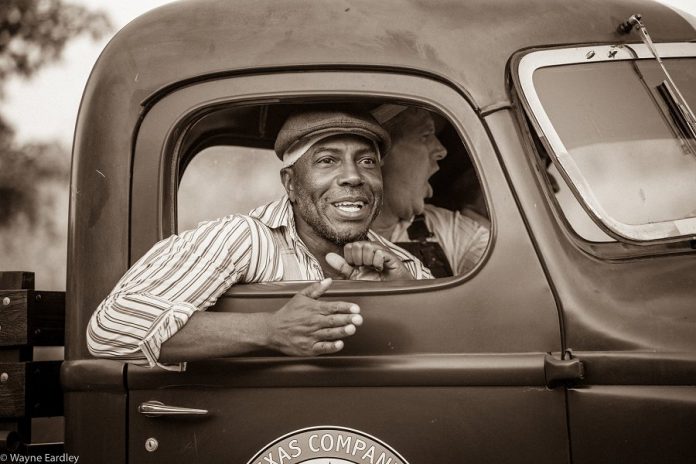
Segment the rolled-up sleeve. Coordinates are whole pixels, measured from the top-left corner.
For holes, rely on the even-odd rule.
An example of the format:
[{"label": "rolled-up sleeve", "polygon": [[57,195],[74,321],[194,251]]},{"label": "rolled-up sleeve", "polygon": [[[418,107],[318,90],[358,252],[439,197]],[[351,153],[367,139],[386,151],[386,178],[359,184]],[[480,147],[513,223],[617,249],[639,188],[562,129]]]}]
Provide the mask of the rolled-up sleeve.
[{"label": "rolled-up sleeve", "polygon": [[184,364],[166,365],[158,362],[162,344],[178,332],[195,312],[209,308],[231,286],[244,278],[249,265],[252,245],[248,219],[240,216],[231,216],[219,220],[203,223],[196,229],[172,236],[158,243],[127,272],[93,314],[87,330],[87,342],[90,353],[95,356],[119,359],[137,364],[174,370],[183,370]]}]

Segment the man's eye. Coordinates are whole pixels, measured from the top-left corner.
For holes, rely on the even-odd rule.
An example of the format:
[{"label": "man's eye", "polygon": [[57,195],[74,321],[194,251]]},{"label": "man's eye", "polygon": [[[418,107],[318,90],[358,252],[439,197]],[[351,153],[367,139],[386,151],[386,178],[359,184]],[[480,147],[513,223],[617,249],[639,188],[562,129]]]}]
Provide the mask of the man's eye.
[{"label": "man's eye", "polygon": [[326,156],[328,157],[322,157],[316,160],[316,163],[319,164],[331,164],[335,163],[335,161],[332,157]]},{"label": "man's eye", "polygon": [[362,165],[373,166],[377,164],[377,160],[375,158],[371,157],[367,158],[365,158],[360,161]]}]

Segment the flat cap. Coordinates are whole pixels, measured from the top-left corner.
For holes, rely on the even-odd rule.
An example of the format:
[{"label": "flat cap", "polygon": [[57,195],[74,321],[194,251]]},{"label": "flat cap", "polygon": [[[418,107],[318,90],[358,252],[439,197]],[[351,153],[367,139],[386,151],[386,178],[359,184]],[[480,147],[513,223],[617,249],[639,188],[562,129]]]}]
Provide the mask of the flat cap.
[{"label": "flat cap", "polygon": [[283,160],[284,153],[298,141],[323,134],[352,134],[365,137],[377,143],[381,157],[385,157],[391,147],[391,142],[388,132],[368,113],[364,113],[344,111],[318,110],[311,110],[290,115],[281,128],[277,136],[274,149],[278,157]]}]

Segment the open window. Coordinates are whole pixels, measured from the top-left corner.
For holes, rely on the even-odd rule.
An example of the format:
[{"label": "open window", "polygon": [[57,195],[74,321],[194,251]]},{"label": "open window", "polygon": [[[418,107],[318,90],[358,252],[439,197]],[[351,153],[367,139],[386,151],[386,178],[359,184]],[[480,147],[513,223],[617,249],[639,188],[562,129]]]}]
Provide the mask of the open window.
[{"label": "open window", "polygon": [[[176,209],[177,231],[192,229],[200,222],[234,214],[247,214],[255,208],[281,198],[285,193],[279,177],[282,164],[273,150],[276,135],[289,114],[318,106],[325,107],[340,106],[371,113],[388,129],[395,140],[404,140],[391,151],[420,143],[420,134],[416,136],[411,127],[404,131],[398,130],[405,124],[430,125],[443,149],[436,154],[427,155],[432,161],[412,162],[421,152],[388,155],[401,157],[402,165],[385,163],[382,169],[384,176],[384,209],[402,218],[382,235],[416,255],[439,277],[466,274],[476,266],[483,256],[489,240],[490,223],[486,203],[476,170],[467,149],[454,126],[436,110],[410,102],[371,98],[351,98],[252,104],[234,104],[218,105],[201,112],[186,125],[179,145]],[[405,218],[409,205],[426,202],[424,213],[425,233],[417,233],[414,218]],[[409,174],[410,183],[389,183],[389,178],[397,177],[396,169]],[[435,254],[433,243],[437,243],[444,254]],[[404,202],[410,203],[399,211],[398,207]]]},{"label": "open window", "polygon": [[[375,316],[343,351],[345,355],[419,353],[508,353],[511,349],[520,353],[560,351],[557,308],[530,237],[492,143],[479,116],[462,93],[440,81],[419,76],[389,72],[305,71],[235,76],[206,80],[164,91],[143,103],[147,105],[134,144],[131,184],[129,260],[133,264],[156,243],[177,232],[178,199],[197,158],[218,147],[245,147],[247,155],[270,149],[275,134],[258,129],[258,118],[240,118],[252,129],[243,133],[247,138],[231,137],[235,123],[215,117],[239,111],[261,114],[267,106],[270,121],[272,110],[316,103],[344,102],[378,106],[388,103],[427,109],[446,120],[438,134],[444,144],[450,136],[457,144],[447,147],[450,153],[441,163],[439,175],[455,175],[446,163],[472,163],[471,170],[482,188],[486,213],[490,215],[490,240],[481,261],[469,273],[449,278],[380,282],[358,281],[335,281],[327,293],[328,297],[354,302]],[[212,308],[217,311],[275,311],[308,284],[284,281],[231,286]],[[432,180],[435,200],[451,200],[450,194],[440,186],[449,184],[445,181]],[[235,212],[225,204],[225,211],[211,212],[213,216]],[[225,122],[221,131],[215,129],[214,119]],[[277,179],[275,167],[270,178]],[[269,157],[269,163],[279,162]]]},{"label": "open window", "polygon": [[[573,231],[585,241],[600,245],[617,241],[640,246],[686,242],[696,236],[696,145],[683,126],[684,122],[660,89],[665,77],[644,45],[596,46],[535,51],[519,57],[514,81],[527,109],[527,116],[534,125],[540,154],[549,159],[544,164],[549,184],[553,184],[556,202]],[[696,44],[660,44],[658,50],[689,106],[696,107]]]}]

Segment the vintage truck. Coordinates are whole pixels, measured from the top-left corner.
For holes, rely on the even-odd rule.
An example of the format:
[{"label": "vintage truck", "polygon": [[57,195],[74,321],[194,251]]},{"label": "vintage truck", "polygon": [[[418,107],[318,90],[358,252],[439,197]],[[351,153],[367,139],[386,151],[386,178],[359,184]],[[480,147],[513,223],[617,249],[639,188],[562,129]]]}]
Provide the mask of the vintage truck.
[{"label": "vintage truck", "polygon": [[[102,53],[86,86],[78,119],[73,152],[65,326],[65,360],[61,366],[65,422],[65,451],[87,463],[206,462],[286,464],[291,463],[506,463],[693,462],[696,458],[696,143],[696,22],[658,3],[638,0],[533,0],[272,2],[268,0],[174,2],[140,17],[121,30]],[[276,130],[290,111],[316,104],[351,104],[371,110],[386,103],[426,108],[441,117],[440,137],[450,153],[432,181],[435,205],[465,211],[477,197],[478,215],[490,221],[491,237],[484,259],[468,274],[417,282],[335,282],[326,297],[360,304],[366,322],[338,355],[294,359],[270,353],[189,363],[183,373],[90,357],[85,341],[88,318],[126,270],[156,242],[214,216],[243,212],[279,194],[278,163],[271,150]],[[211,311],[275,311],[307,282],[284,282],[232,286]]]}]

